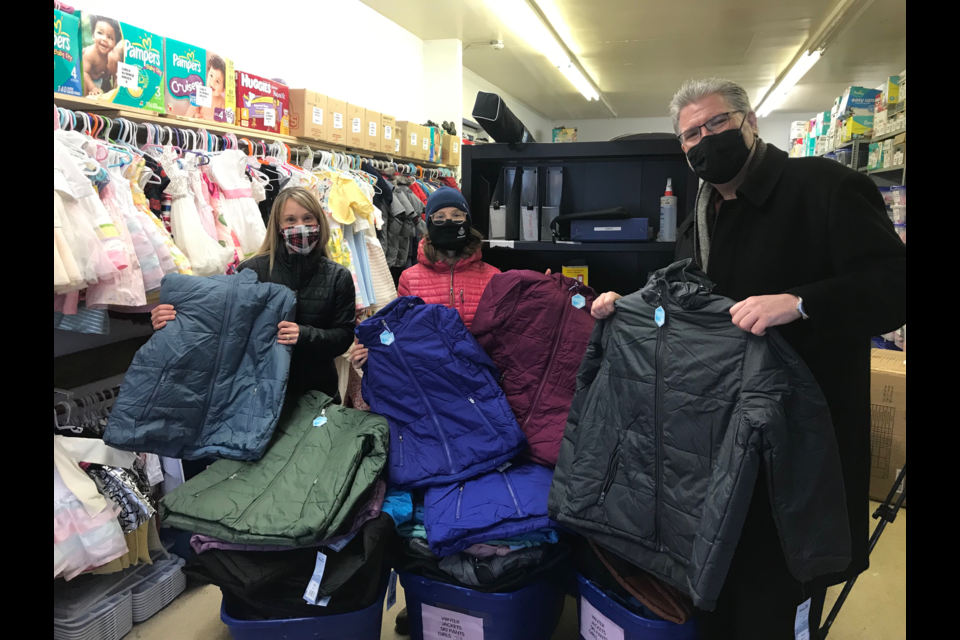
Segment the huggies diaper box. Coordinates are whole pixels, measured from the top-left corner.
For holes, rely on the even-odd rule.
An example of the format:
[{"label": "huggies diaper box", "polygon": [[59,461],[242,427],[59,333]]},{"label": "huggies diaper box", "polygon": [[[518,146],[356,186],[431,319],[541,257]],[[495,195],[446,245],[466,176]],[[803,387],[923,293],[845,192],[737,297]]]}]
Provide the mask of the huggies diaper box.
[{"label": "huggies diaper box", "polygon": [[236,71],[237,104],[239,125],[243,127],[283,135],[289,135],[290,127],[289,102],[291,90],[285,85],[241,71]]},{"label": "huggies diaper box", "polygon": [[163,43],[161,38],[149,32],[104,16],[85,14],[81,18],[82,56],[82,92],[84,96],[119,105],[141,108],[159,113],[164,113],[164,76]]},{"label": "huggies diaper box", "polygon": [[235,123],[235,106],[236,92],[233,62],[210,51],[169,38],[164,38],[164,46],[166,77],[165,98],[166,110],[169,114],[231,124]]}]

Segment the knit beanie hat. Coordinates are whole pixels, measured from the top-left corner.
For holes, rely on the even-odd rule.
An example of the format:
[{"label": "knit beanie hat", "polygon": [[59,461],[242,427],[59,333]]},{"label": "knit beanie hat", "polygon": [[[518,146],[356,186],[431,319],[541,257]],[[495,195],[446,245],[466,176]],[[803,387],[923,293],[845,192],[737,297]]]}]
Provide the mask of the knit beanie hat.
[{"label": "knit beanie hat", "polygon": [[469,207],[464,197],[460,191],[456,189],[448,187],[444,187],[439,189],[429,196],[426,206],[426,215],[428,219],[435,213],[443,209],[453,207],[468,214],[468,223],[472,224]]}]

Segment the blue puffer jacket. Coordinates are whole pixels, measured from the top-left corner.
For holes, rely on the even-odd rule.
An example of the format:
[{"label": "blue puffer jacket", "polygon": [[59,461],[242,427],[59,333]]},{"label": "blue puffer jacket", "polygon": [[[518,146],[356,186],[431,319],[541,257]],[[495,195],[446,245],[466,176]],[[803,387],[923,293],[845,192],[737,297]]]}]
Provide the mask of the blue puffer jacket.
[{"label": "blue puffer jacket", "polygon": [[357,337],[370,351],[362,386],[364,398],[373,412],[387,417],[391,430],[390,477],[393,486],[408,488],[444,485],[464,480],[495,469],[518,454],[526,445],[526,440],[498,383],[499,371],[466,328],[457,311],[438,305],[427,305],[419,298],[403,296],[357,327]]},{"label": "blue puffer jacket", "polygon": [[463,483],[428,489],[425,498],[425,525],[431,550],[440,557],[446,557],[460,552],[475,544],[508,539],[556,525],[547,515],[548,498],[553,475],[552,470],[529,463],[494,472]]},{"label": "blue puffer jacket", "polygon": [[245,461],[260,460],[273,435],[284,400],[291,359],[291,348],[277,344],[279,322],[293,319],[296,301],[293,291],[281,285],[259,283],[254,271],[245,271],[235,275],[204,278],[171,274],[162,279],[160,303],[174,305],[178,317],[150,339],[137,353],[127,373],[103,438],[114,448],[189,460],[212,457]]}]

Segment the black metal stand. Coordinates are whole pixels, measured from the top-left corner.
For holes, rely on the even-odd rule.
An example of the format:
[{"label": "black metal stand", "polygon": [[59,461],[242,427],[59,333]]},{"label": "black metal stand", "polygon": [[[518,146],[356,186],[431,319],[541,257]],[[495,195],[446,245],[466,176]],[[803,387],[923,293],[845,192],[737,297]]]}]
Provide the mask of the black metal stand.
[{"label": "black metal stand", "polygon": [[[871,555],[887,525],[894,522],[906,499],[907,492],[905,484],[907,467],[905,463],[896,481],[885,501],[872,516],[879,522],[870,540],[869,551]],[[826,638],[838,615],[849,595],[856,583],[858,577],[854,577],[845,586],[838,599],[821,629],[821,638]]]}]

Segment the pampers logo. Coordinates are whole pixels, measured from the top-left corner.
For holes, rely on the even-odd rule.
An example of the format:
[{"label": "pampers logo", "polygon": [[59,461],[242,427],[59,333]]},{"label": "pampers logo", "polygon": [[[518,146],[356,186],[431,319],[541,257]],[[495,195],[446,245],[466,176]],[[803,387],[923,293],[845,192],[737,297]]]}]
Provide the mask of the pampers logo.
[{"label": "pampers logo", "polygon": [[272,85],[268,82],[263,81],[252,78],[241,72],[241,87],[248,89],[253,89],[262,93],[268,94],[272,94]]},{"label": "pampers logo", "polygon": [[62,27],[62,19],[54,20],[54,48],[66,51],[70,51],[71,47],[71,39],[69,34],[63,32]]},{"label": "pampers logo", "polygon": [[198,74],[201,72],[202,68],[201,62],[195,59],[195,51],[189,51],[186,56],[181,56],[174,54],[172,59],[174,67],[180,68]]},{"label": "pampers logo", "polygon": [[152,48],[152,36],[144,36],[140,43],[133,43],[128,40],[126,42],[126,55],[147,65],[152,65],[156,67],[160,67],[162,63],[160,52]]}]

